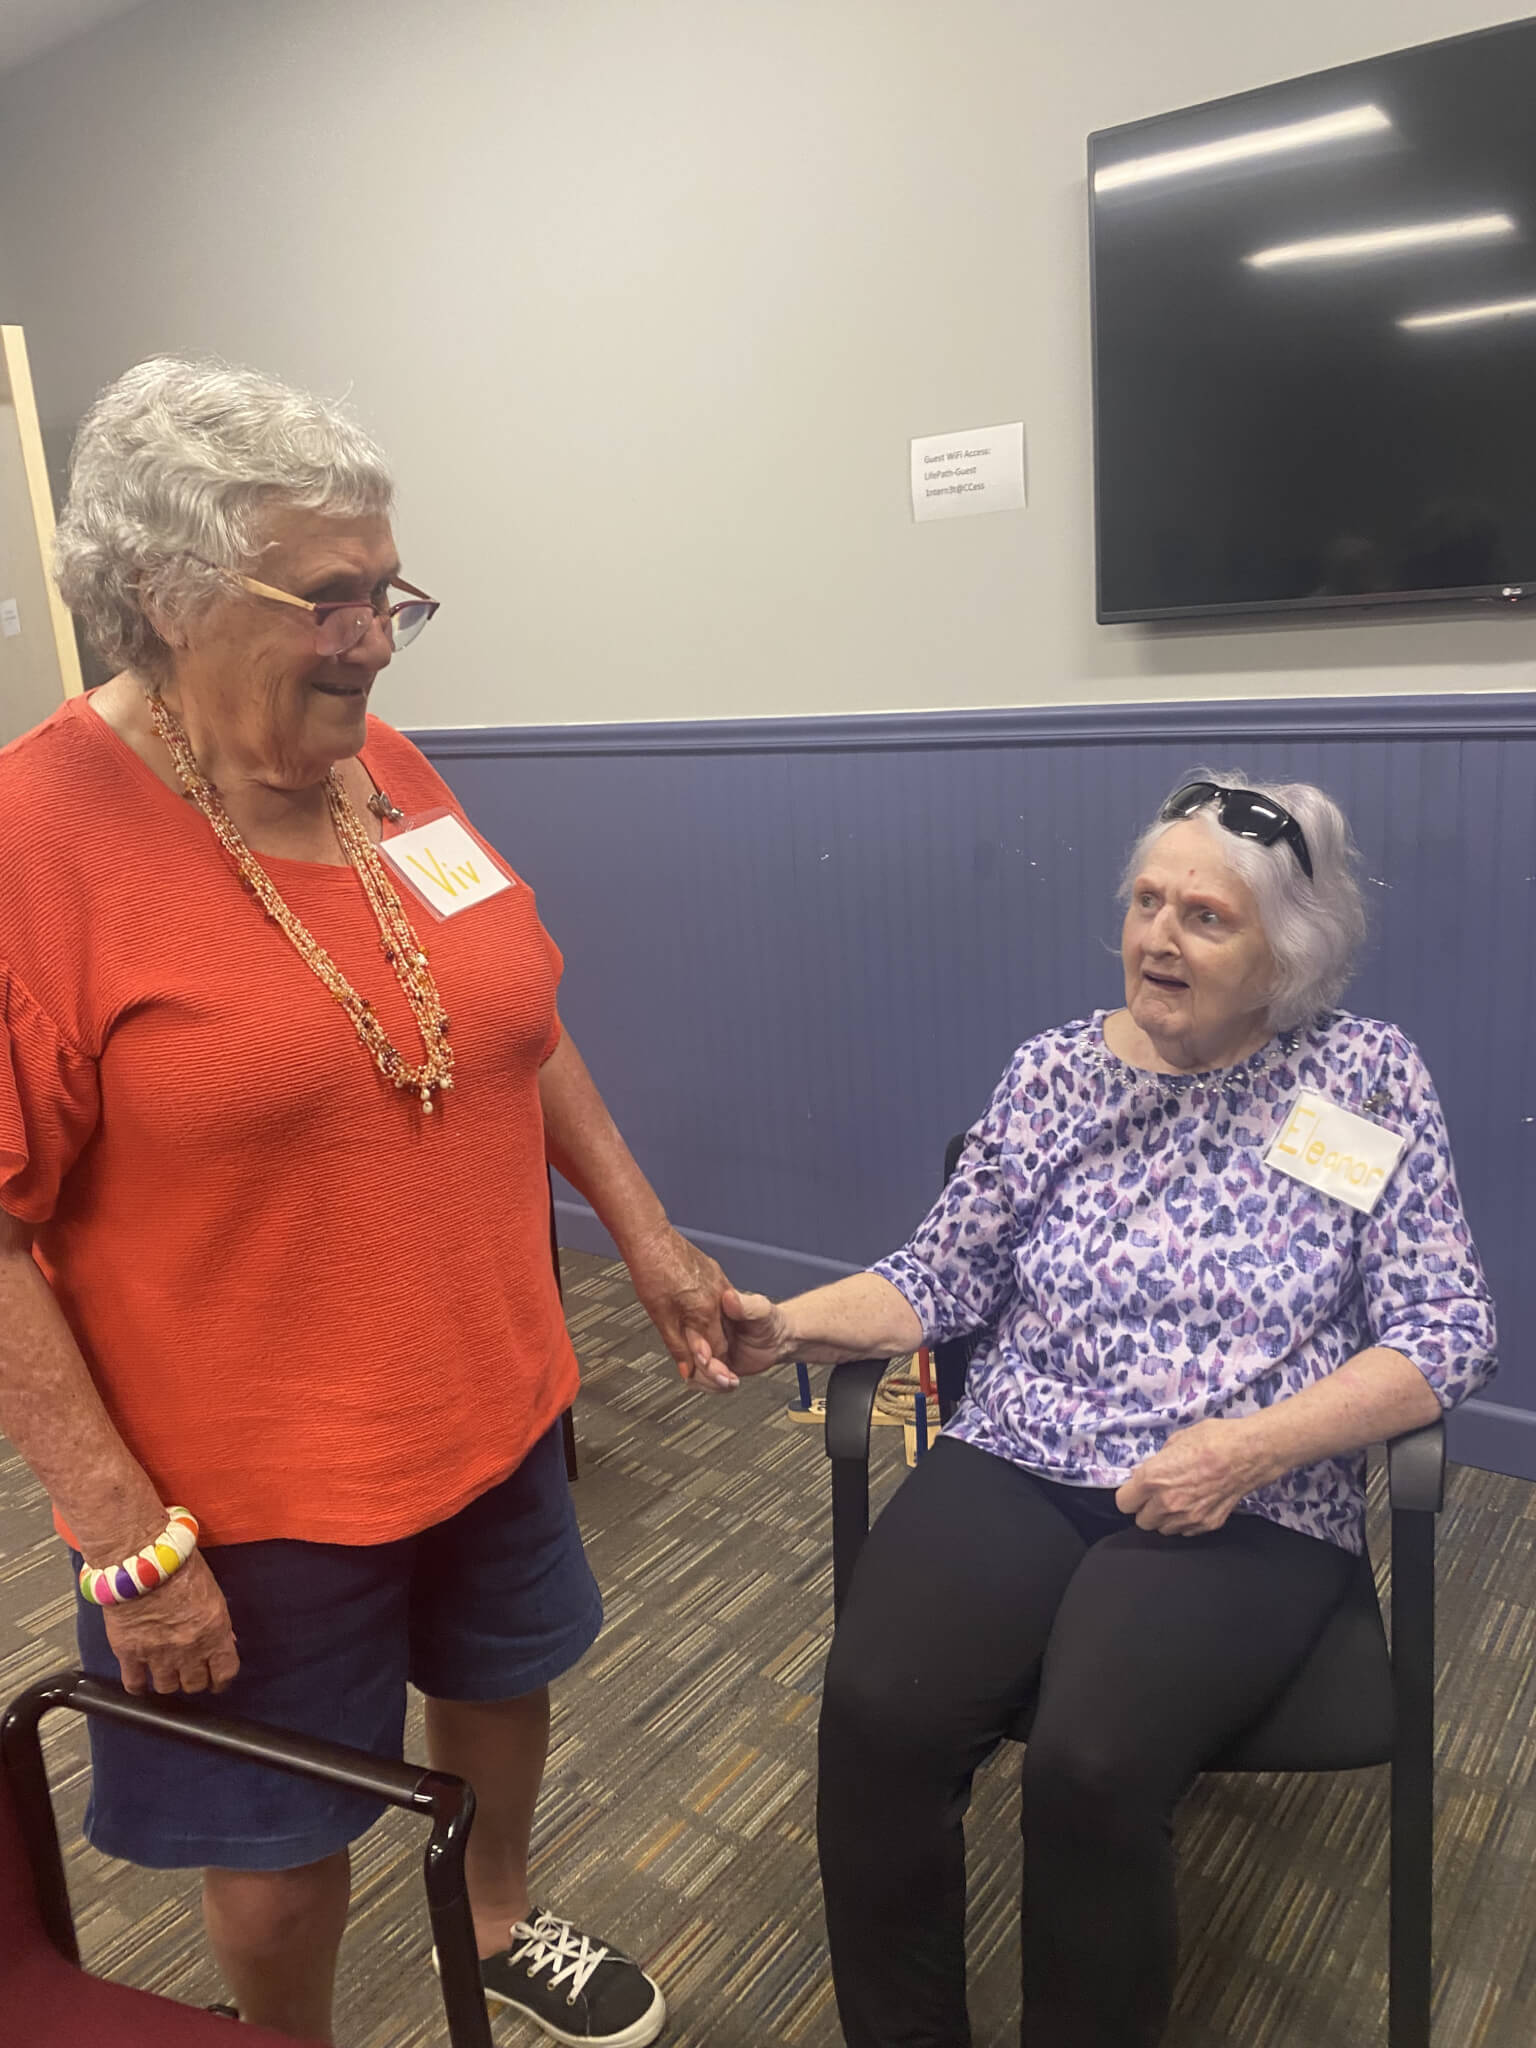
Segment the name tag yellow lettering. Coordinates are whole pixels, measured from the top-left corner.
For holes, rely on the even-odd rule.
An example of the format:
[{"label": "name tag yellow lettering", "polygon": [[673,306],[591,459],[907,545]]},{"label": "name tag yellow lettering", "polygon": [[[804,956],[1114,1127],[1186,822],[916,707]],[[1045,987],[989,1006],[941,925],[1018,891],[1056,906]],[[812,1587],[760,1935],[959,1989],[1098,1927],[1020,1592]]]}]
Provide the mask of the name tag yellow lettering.
[{"label": "name tag yellow lettering", "polygon": [[1276,1142],[1278,1150],[1290,1156],[1300,1156],[1301,1146],[1288,1143],[1292,1136],[1300,1138],[1315,1120],[1314,1114],[1298,1106],[1292,1113],[1280,1137]]},{"label": "name tag yellow lettering", "polygon": [[1270,1167],[1366,1213],[1373,1209],[1407,1142],[1404,1136],[1340,1106],[1313,1091],[1303,1089],[1290,1108],[1265,1157]]},{"label": "name tag yellow lettering", "polygon": [[513,878],[488,861],[459,818],[446,813],[382,841],[378,849],[395,874],[408,885],[414,895],[439,916],[448,918],[513,886]]}]

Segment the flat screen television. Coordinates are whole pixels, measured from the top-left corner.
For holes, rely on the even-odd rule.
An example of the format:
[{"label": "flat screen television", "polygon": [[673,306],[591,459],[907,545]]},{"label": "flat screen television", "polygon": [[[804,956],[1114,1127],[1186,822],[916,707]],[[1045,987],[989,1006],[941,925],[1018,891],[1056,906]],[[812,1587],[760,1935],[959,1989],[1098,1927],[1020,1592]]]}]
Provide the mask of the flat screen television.
[{"label": "flat screen television", "polygon": [[1375,59],[1094,135],[1089,144],[1099,617],[1101,621],[1470,599],[1512,602],[1536,595],[1536,21],[1529,20]]}]

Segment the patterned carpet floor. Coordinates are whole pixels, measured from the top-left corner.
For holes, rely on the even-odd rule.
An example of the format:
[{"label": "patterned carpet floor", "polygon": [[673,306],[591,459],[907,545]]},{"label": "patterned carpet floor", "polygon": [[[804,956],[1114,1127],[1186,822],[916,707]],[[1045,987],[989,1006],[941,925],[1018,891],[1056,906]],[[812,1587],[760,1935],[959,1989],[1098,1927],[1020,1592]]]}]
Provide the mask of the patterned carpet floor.
[{"label": "patterned carpet floor", "polygon": [[[833,2048],[840,2041],[821,1932],[814,1848],[814,1724],[832,1613],[826,1469],[818,1431],[785,1419],[790,1375],[717,1400],[679,1385],[619,1267],[567,1253],[567,1306],[583,1365],[576,1502],[609,1617],[593,1653],[556,1691],[553,1747],[535,1838],[535,1896],[627,1948],[663,1981],[672,2009],[669,2048]],[[1184,1962],[1168,2048],[1361,2048],[1386,2041],[1386,1773],[1332,1778],[1205,1778],[1186,1801],[1179,1824]],[[1536,2039],[1536,1488],[1458,1467],[1441,1527],[1436,2048],[1531,2048]],[[84,1956],[94,1970],[201,2004],[222,1995],[202,1945],[194,1880],[108,1864],[79,1839],[86,1767],[81,1729],[53,1718],[50,1759]],[[354,1911],[343,1954],[337,2037],[343,2048],[410,2048],[443,2040],[419,1874],[420,1825],[391,1815],[356,1846]],[[1012,2048],[1017,2041],[1017,1753],[1005,1750],[979,1777],[969,1826],[971,1998],[976,2048]],[[73,1656],[68,1575],[31,1476],[0,1442],[0,1700]],[[875,1432],[876,1504],[901,1475],[899,1431]],[[537,2032],[501,2018],[498,2043],[533,2048]],[[1382,1528],[1378,1475],[1373,1487],[1373,1548]],[[411,1719],[411,1754],[424,1756],[418,1710]]]}]

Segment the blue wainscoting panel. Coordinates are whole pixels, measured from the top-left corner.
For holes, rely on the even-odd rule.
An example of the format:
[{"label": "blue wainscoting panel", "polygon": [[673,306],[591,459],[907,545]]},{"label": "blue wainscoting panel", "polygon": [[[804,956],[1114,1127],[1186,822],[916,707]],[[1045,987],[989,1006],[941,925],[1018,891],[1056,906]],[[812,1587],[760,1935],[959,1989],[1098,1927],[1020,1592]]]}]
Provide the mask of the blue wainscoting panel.
[{"label": "blue wainscoting panel", "polygon": [[[1348,1002],[1401,1024],[1423,1048],[1446,1104],[1464,1195],[1500,1306],[1504,1360],[1497,1385],[1453,1423],[1453,1449],[1478,1464],[1536,1479],[1536,1080],[1531,1051],[1536,955],[1536,698],[1452,696],[562,728],[471,729],[415,734],[487,834],[537,889],[542,914],[568,957],[561,1009],[632,1145],[675,1218],[746,1284],[780,1294],[862,1265],[903,1240],[932,1197],[945,1138],[978,1115],[1016,1043],[1038,1029],[1119,999],[1115,885],[1128,846],[1168,789],[1193,765],[1322,783],[1346,806],[1362,849],[1374,935]],[[604,1246],[595,1218],[565,1190],[561,1234],[573,1245]]]}]

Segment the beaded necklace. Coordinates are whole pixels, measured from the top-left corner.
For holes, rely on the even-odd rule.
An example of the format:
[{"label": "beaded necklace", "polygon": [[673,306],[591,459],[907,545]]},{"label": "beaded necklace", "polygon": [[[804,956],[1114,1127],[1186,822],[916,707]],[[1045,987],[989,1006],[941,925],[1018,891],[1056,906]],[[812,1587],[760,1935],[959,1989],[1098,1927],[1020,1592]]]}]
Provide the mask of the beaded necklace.
[{"label": "beaded necklace", "polygon": [[1208,1086],[1237,1086],[1264,1075],[1294,1052],[1296,1033],[1283,1031],[1245,1060],[1230,1067],[1183,1072],[1140,1067],[1112,1052],[1102,1039],[1102,1026],[1098,1037],[1083,1044],[1079,1055],[1087,1065],[1112,1076],[1147,1081],[1177,1092]]},{"label": "beaded necklace", "polygon": [[356,874],[379,927],[381,952],[393,968],[421,1035],[425,1057],[420,1063],[408,1062],[388,1037],[369,1000],[354,989],[333,960],[288,906],[228,815],[215,787],[200,771],[184,728],[158,695],[150,695],[147,708],[156,732],[167,748],[183,788],[206,819],[236,868],[243,890],[252,895],[350,1019],[361,1045],[386,1081],[417,1094],[425,1114],[434,1110],[433,1092],[453,1089],[454,1054],[448,1042],[449,1022],[428,967],[428,957],[405,914],[382,861],[334,769],[327,774],[324,786],[331,819],[342,851]]}]

